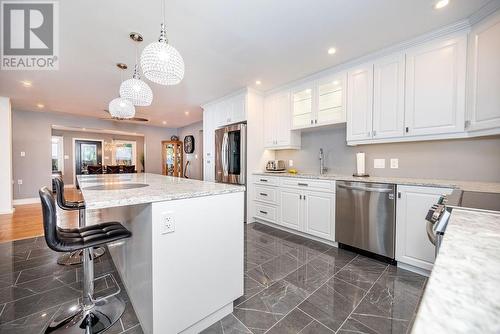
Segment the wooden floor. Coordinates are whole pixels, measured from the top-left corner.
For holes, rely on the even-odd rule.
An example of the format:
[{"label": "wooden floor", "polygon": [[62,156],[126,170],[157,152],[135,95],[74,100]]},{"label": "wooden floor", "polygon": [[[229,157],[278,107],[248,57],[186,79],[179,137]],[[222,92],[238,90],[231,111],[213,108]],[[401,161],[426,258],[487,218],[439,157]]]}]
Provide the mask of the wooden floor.
[{"label": "wooden floor", "polygon": [[[42,213],[41,204],[15,205],[15,210],[13,214],[6,214],[0,215],[0,243],[3,242],[31,238],[37,236],[41,236],[44,234],[43,229]],[[78,211],[66,211],[58,209],[58,225],[62,227],[78,227]],[[81,192],[74,188],[65,189],[65,196],[67,200],[81,200]]]}]

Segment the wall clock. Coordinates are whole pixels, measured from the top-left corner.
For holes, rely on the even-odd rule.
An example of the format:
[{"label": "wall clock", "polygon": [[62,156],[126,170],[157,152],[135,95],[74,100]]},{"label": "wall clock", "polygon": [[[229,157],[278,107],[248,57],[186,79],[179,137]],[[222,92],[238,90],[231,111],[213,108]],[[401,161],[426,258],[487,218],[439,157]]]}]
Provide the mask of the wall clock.
[{"label": "wall clock", "polygon": [[195,146],[195,141],[194,136],[190,135],[184,137],[184,149],[185,153],[190,154],[194,152]]}]

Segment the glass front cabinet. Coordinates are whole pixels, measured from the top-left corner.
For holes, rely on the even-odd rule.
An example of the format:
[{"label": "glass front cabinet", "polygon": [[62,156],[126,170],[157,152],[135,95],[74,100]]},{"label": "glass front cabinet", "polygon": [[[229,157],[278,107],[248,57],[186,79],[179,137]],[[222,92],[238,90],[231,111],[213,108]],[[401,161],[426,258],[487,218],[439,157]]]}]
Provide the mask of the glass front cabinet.
[{"label": "glass front cabinet", "polygon": [[183,177],[183,145],[182,141],[162,141],[162,173],[163,175],[179,177]]}]

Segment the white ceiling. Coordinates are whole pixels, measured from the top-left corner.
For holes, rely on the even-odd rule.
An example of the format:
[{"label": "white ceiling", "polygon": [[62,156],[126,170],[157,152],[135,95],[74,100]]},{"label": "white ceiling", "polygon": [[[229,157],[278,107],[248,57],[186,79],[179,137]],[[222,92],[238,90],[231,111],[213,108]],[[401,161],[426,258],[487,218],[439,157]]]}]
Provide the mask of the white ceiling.
[{"label": "white ceiling", "polygon": [[[162,126],[162,121],[167,121],[167,127],[180,127],[202,119],[200,105],[246,86],[251,86],[265,91],[293,80],[416,36],[467,17],[486,4],[488,0],[450,0],[450,5],[439,11],[433,8],[435,0],[187,0],[178,1],[166,0],[166,22],[170,43],[178,49],[184,58],[186,69],[184,80],[178,86],[160,86],[150,82],[154,95],[153,106],[138,108],[139,116],[150,118],[152,124]],[[135,55],[135,46],[128,36],[131,31],[139,32],[145,36],[141,48],[158,38],[161,19],[161,0],[72,0],[60,2],[60,69],[56,71],[1,71],[0,76],[0,96],[11,96],[14,109],[37,110],[36,103],[43,103],[46,110],[103,117],[109,101],[117,96],[120,79],[115,63],[124,62],[130,65],[125,77],[131,76]],[[21,85],[20,80],[32,80],[33,86],[27,89]],[[327,49],[333,45],[337,50],[336,55],[327,55]],[[255,80],[262,80],[262,86],[255,87]]]}]

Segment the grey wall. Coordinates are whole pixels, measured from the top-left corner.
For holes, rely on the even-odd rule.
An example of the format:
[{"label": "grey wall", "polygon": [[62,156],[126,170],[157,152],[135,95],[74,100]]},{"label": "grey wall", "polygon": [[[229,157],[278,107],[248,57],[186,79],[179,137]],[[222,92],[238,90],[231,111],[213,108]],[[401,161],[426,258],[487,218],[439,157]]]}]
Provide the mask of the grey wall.
[{"label": "grey wall", "polygon": [[195,179],[202,180],[202,173],[203,165],[202,167],[203,149],[203,138],[202,134],[203,126],[203,122],[201,121],[179,129],[179,139],[184,142],[184,137],[188,135],[193,135],[195,139],[195,149],[192,154],[188,154],[184,153],[184,165],[188,161],[190,161],[189,170],[188,174],[190,178]]},{"label": "grey wall", "polygon": [[[113,140],[121,140],[136,141],[136,147],[137,163],[136,168],[138,172],[142,171],[142,166],[140,163],[140,158],[144,152],[144,137],[140,136],[128,136],[112,134],[107,134],[90,132],[54,130],[52,130],[52,135],[57,136],[62,136],[64,139],[64,155],[68,155],[68,159],[64,161],[63,181],[67,184],[74,184],[75,182],[73,172],[74,163],[73,140],[74,138],[85,139],[94,139],[101,140],[105,143],[112,143]],[[112,152],[106,152],[103,146],[103,165],[108,165],[112,163]]]},{"label": "grey wall", "polygon": [[[58,125],[72,127],[83,127],[91,129],[105,129],[140,133],[144,134],[146,172],[161,173],[161,141],[170,139],[171,135],[177,134],[177,129],[166,128],[113,121],[108,121],[87,117],[80,117],[62,113],[19,111],[13,111],[13,163],[14,199],[33,198],[38,196],[38,189],[45,185],[49,186],[51,182],[51,143],[52,125]],[[24,180],[22,185],[16,184],[19,179]],[[20,156],[21,151],[26,153],[25,157]]]},{"label": "grey wall", "polygon": [[[286,160],[287,165],[289,159],[294,159],[294,168],[306,172],[319,172],[319,148],[323,148],[326,155],[326,164],[331,173],[351,174],[356,170],[355,152],[366,152],[366,169],[369,174],[375,176],[383,176],[448,179],[483,181],[500,181],[500,136],[495,136],[478,138],[434,141],[381,144],[364,145],[351,147],[346,145],[346,126],[340,128],[319,130],[302,133],[302,150],[291,150],[277,151],[276,158]],[[386,169],[373,169],[373,158],[386,158]],[[390,169],[389,158],[399,158],[399,169]]]}]

